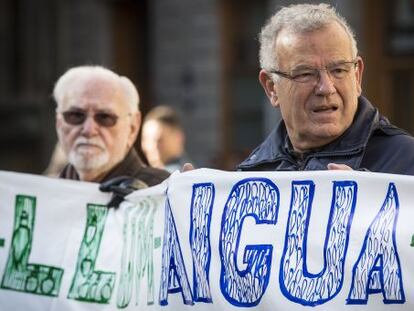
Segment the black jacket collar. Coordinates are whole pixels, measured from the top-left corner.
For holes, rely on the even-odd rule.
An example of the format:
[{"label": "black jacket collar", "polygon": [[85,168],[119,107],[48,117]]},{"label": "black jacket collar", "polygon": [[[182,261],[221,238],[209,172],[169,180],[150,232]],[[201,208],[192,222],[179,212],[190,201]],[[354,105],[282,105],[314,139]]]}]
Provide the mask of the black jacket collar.
[{"label": "black jacket collar", "polygon": [[[356,154],[364,149],[372,133],[379,125],[379,114],[377,109],[373,107],[367,99],[361,96],[358,100],[358,108],[352,125],[338,138],[334,141],[318,150],[310,153],[306,156],[319,157],[326,157]],[[292,151],[284,122],[282,120],[265,140],[265,141],[254,150],[249,157],[238,166],[239,169],[248,169],[260,165],[268,163],[275,163],[281,160],[293,161],[293,157]]]}]

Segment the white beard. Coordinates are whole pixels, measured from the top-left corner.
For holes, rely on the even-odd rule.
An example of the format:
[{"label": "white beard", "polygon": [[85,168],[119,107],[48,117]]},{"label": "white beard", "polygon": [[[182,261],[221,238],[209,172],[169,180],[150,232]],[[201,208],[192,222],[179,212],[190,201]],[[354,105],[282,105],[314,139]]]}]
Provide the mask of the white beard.
[{"label": "white beard", "polygon": [[[83,137],[79,137],[75,142],[73,147],[70,151],[68,157],[69,162],[74,166],[76,170],[80,171],[84,171],[95,170],[100,168],[108,164],[110,157],[108,151],[105,146],[100,139],[87,139]],[[82,144],[89,144],[97,146],[92,148],[99,148],[101,152],[91,154],[87,151],[82,150],[82,148],[76,148]]]}]

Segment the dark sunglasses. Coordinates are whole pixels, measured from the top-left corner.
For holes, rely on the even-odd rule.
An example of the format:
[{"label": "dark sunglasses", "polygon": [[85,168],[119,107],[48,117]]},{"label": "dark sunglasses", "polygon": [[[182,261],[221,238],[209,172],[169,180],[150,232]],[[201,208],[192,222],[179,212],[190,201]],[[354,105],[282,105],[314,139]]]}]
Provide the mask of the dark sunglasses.
[{"label": "dark sunglasses", "polygon": [[[84,123],[87,118],[88,114],[83,111],[70,110],[63,112],[62,111],[63,118],[66,123],[72,125],[80,125]],[[117,115],[110,113],[102,112],[98,112],[93,115],[93,117],[94,121],[99,125],[105,127],[112,127],[116,124],[119,117]]]}]

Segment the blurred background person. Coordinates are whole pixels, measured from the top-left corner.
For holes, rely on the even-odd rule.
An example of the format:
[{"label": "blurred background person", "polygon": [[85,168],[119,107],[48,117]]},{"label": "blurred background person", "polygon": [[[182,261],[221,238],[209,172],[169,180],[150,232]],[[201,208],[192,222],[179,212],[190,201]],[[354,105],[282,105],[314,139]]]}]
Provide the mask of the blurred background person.
[{"label": "blurred background person", "polygon": [[167,171],[150,167],[144,164],[133,147],[138,134],[141,123],[141,115],[138,108],[139,102],[139,95],[133,83],[127,78],[100,66],[79,66],[68,70],[56,83],[53,94],[57,104],[56,111],[56,129],[60,145],[69,162],[60,174],[60,178],[94,182],[106,182],[118,177],[126,176],[138,180],[146,186],[157,185],[170,175]]},{"label": "blurred background person", "polygon": [[144,119],[142,130],[142,141],[141,145],[144,153],[147,158],[150,165],[159,168],[163,168],[170,172],[181,169],[184,164],[188,162],[191,162],[185,152],[185,133],[179,117],[177,113],[172,107],[166,106],[157,106],[147,113]]}]

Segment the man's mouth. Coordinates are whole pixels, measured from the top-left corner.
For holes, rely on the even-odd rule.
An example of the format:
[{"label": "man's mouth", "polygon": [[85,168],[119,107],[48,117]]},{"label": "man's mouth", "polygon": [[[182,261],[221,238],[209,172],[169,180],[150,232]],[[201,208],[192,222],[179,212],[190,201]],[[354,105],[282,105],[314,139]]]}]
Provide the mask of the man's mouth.
[{"label": "man's mouth", "polygon": [[91,149],[93,148],[102,149],[102,147],[98,145],[94,144],[84,143],[80,143],[76,145],[76,148],[79,149]]},{"label": "man's mouth", "polygon": [[339,108],[335,106],[324,106],[322,107],[318,107],[312,110],[312,112],[317,113],[327,113],[334,112]]}]

